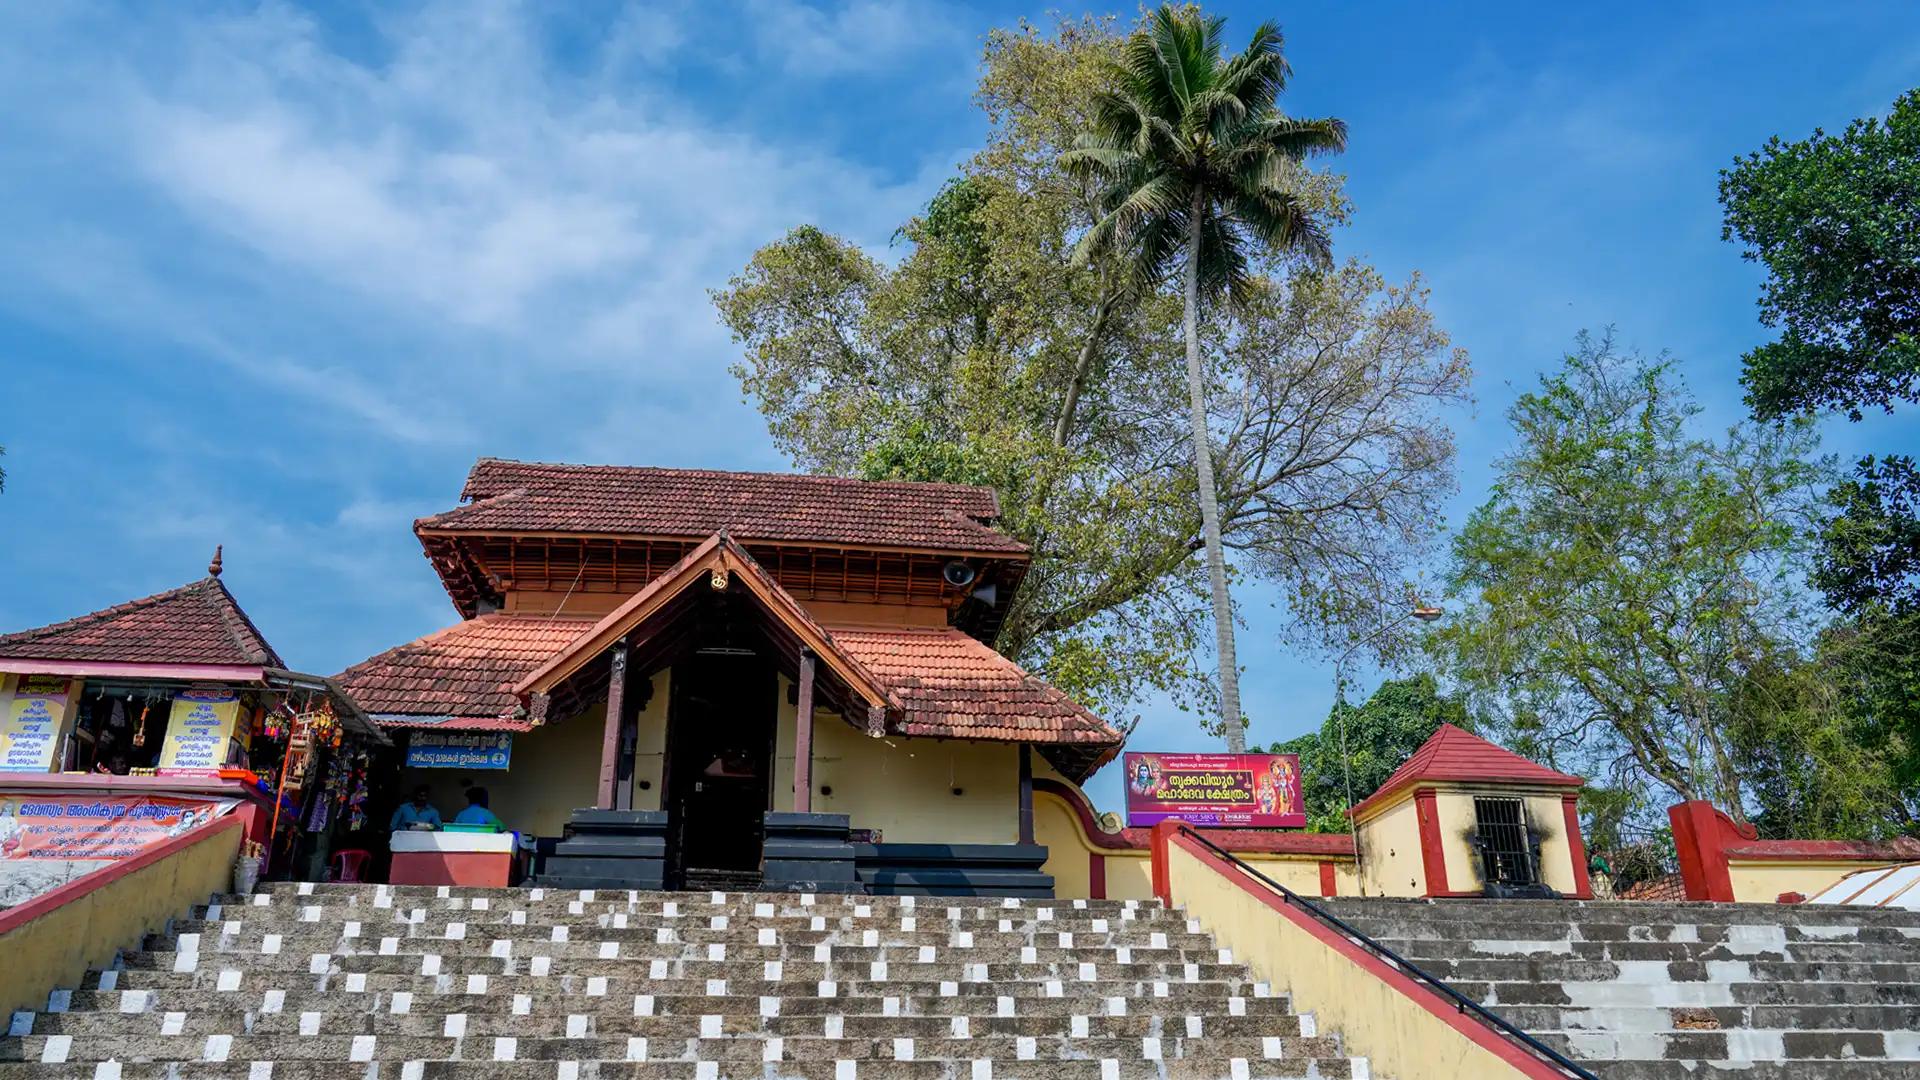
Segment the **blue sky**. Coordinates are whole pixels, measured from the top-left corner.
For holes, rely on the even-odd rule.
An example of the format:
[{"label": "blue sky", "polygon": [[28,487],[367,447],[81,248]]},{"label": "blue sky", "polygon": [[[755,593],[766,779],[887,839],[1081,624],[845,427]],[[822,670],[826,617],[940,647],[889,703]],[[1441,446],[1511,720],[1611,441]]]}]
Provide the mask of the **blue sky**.
[{"label": "blue sky", "polygon": [[[705,297],[761,243],[808,221],[876,249],[983,138],[970,98],[981,34],[1048,6],[765,0],[734,4],[494,4],[462,2],[418,6],[9,4],[0,20],[0,432],[9,480],[0,501],[0,630],[36,625],[197,578],[215,542],[227,545],[227,580],[282,653],[307,670],[332,671],[454,619],[407,525],[451,504],[474,456],[770,469],[784,466],[725,368],[734,354]],[[1395,276],[1426,272],[1442,322],[1474,357],[1478,406],[1451,416],[1461,454],[1454,523],[1484,497],[1491,461],[1507,444],[1504,407],[1584,327],[1616,326],[1624,343],[1674,352],[1717,425],[1738,420],[1738,354],[1757,340],[1756,271],[1719,239],[1716,169],[1775,132],[1796,136],[1881,110],[1920,79],[1920,9],[1908,4],[1374,5],[1218,3],[1236,43],[1263,17],[1282,22],[1296,75],[1289,108],[1348,120],[1353,144],[1341,160],[1357,214],[1335,243]],[[1240,646],[1259,743],[1317,725],[1332,694],[1327,658],[1286,654],[1266,598],[1254,592]],[[1912,416],[1827,425],[1829,451],[1914,450],[1920,427]],[[1134,741],[1144,749],[1196,745],[1191,718],[1154,705]],[[1101,777],[1095,797],[1112,807],[1118,784]]]}]

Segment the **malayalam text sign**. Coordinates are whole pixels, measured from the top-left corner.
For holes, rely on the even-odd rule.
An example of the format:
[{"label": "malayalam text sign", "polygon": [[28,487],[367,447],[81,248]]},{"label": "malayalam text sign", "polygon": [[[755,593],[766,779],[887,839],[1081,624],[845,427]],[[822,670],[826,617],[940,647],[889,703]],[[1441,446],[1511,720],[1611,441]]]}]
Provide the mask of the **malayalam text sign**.
[{"label": "malayalam text sign", "polygon": [[1239,754],[1128,753],[1124,756],[1128,825],[1145,828],[1166,819],[1178,819],[1201,827],[1298,828],[1306,825],[1297,755]]},{"label": "malayalam text sign", "polygon": [[458,768],[472,770],[508,770],[510,766],[511,733],[476,733],[415,731],[410,737],[405,762],[408,768]]},{"label": "malayalam text sign", "polygon": [[0,795],[0,859],[123,859],[205,824],[237,805],[237,799],[195,800],[160,796],[65,794]]},{"label": "malayalam text sign", "polygon": [[53,770],[67,715],[71,684],[63,677],[24,676],[19,681],[0,721],[0,773],[45,773]]},{"label": "malayalam text sign", "polygon": [[175,696],[158,768],[161,775],[185,775],[217,773],[228,761],[229,744],[233,736],[239,708],[237,694],[226,690],[186,690]]}]

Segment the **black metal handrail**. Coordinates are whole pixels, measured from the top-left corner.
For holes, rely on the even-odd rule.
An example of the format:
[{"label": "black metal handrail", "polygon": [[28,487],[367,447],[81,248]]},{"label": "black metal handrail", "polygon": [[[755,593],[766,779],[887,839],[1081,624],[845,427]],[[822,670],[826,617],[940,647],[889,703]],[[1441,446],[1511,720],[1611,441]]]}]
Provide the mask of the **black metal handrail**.
[{"label": "black metal handrail", "polygon": [[1183,825],[1177,830],[1192,837],[1244,873],[1256,879],[1279,894],[1284,900],[1334,928],[1352,941],[1398,969],[1418,979],[1453,1004],[1460,1013],[1469,1014],[1557,1068],[1580,1080],[1599,1080],[1596,1076],[1441,980],[1405,959],[1323,908],[1275,881],[1254,867],[1213,842],[1193,828]]}]

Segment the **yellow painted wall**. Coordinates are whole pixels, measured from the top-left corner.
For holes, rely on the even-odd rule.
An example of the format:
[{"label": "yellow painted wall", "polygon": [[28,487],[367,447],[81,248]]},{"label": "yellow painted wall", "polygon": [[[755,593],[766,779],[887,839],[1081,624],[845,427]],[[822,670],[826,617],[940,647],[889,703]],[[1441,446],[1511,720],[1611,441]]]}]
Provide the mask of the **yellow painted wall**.
[{"label": "yellow painted wall", "polygon": [[[1089,856],[1097,853],[1104,858],[1107,899],[1151,899],[1151,853],[1143,849],[1116,850],[1096,847],[1088,838],[1076,813],[1057,796],[1047,792],[1035,792],[1035,840],[1048,848],[1049,856],[1043,870],[1055,878],[1056,897],[1068,899],[1092,898]],[[1323,860],[1320,856],[1238,852],[1234,853],[1283,886],[1307,896],[1320,896],[1320,865]],[[1336,893],[1355,896],[1359,882],[1351,859],[1334,858]]]},{"label": "yellow painted wall", "polygon": [[514,735],[510,768],[504,772],[439,768],[402,770],[402,792],[409,792],[421,782],[431,787],[433,803],[448,822],[465,806],[465,787],[478,784],[488,790],[491,810],[512,830],[540,836],[559,836],[573,809],[595,805],[598,793],[600,754],[604,731],[604,706],[595,706],[581,715]]},{"label": "yellow painted wall", "polygon": [[[0,935],[0,1015],[11,1016],[15,1009],[42,1009],[51,989],[76,987],[89,969],[105,967],[120,948],[136,948],[142,935],[158,930],[171,918],[184,915],[190,907],[229,887],[243,829],[222,820],[206,828],[203,838],[155,862],[102,885]],[[111,866],[94,875],[112,872]]]},{"label": "yellow painted wall", "polygon": [[671,684],[671,671],[662,669],[651,677],[652,691],[645,708],[638,713],[636,724],[637,736],[631,807],[635,809],[660,810],[664,786],[665,753]]},{"label": "yellow painted wall", "polygon": [[1341,1033],[1348,1053],[1367,1056],[1373,1073],[1424,1080],[1482,1080],[1525,1075],[1407,995],[1272,909],[1259,898],[1177,846],[1170,853],[1170,876],[1173,900],[1261,977],[1291,996],[1295,1010],[1317,1015],[1322,1031]]},{"label": "yellow painted wall", "polygon": [[1749,862],[1729,860],[1729,873],[1736,902],[1759,903],[1775,903],[1782,893],[1797,892],[1809,897],[1825,889],[1851,873],[1889,864],[1881,862],[1845,861],[1847,862],[1810,860],[1786,862],[1779,861]]},{"label": "yellow painted wall", "polygon": [[1474,797],[1520,797],[1524,802],[1527,822],[1540,839],[1540,870],[1543,883],[1566,895],[1576,890],[1571,852],[1567,839],[1560,790],[1550,789],[1545,791],[1492,786],[1436,785],[1436,805],[1450,891],[1478,891],[1484,887],[1477,855],[1468,840],[1475,828]]},{"label": "yellow painted wall", "polygon": [[1401,794],[1384,809],[1376,811],[1357,823],[1358,839],[1363,865],[1360,882],[1365,896],[1411,897],[1426,895],[1425,873],[1420,841],[1417,806],[1410,790]]},{"label": "yellow painted wall", "polygon": [[1089,847],[1084,841],[1079,821],[1068,806],[1056,796],[1043,792],[1036,792],[1034,796],[1034,825],[1036,842],[1048,848],[1048,859],[1041,869],[1055,880],[1055,896],[1067,899],[1088,898],[1092,897],[1089,873]]},{"label": "yellow painted wall", "polygon": [[[813,752],[813,811],[849,815],[853,829],[878,829],[887,843],[1013,843],[1018,837],[1018,747],[1012,744],[892,737],[873,739],[834,713],[815,710]],[[793,804],[795,706],[788,702],[788,680],[781,677],[772,804],[774,809],[789,810]],[[832,795],[820,794],[821,787],[832,788]]]}]

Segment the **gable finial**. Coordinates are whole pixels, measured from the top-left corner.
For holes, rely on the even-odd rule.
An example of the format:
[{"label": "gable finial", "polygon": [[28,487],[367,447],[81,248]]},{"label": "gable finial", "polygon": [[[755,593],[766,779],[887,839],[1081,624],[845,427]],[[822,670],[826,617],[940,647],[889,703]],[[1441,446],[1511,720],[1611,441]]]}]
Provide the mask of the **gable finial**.
[{"label": "gable finial", "polygon": [[222,552],[223,545],[217,545],[208,567],[208,573],[210,577],[217,578],[221,575],[223,567]]}]

